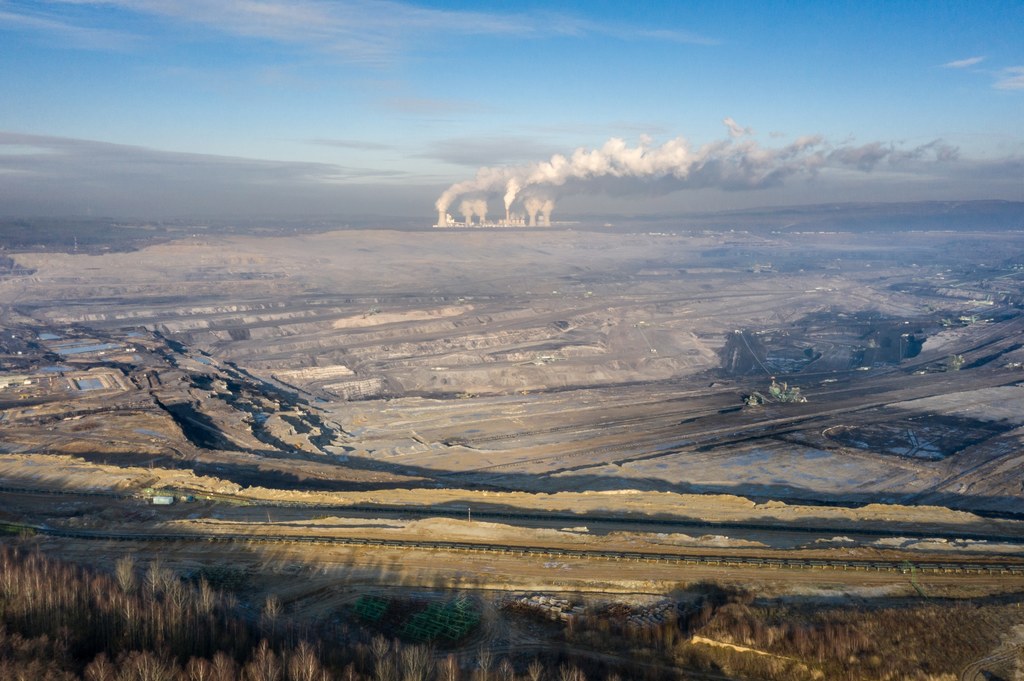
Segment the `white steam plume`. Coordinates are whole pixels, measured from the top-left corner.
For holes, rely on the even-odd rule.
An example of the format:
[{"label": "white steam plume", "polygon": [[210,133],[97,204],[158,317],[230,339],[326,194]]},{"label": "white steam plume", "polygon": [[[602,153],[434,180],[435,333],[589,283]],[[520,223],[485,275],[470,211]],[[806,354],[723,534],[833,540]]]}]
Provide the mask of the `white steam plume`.
[{"label": "white steam plume", "polygon": [[[726,117],[723,121],[729,134],[728,138],[694,148],[681,136],[656,146],[646,136],[632,148],[621,138],[612,138],[596,149],[579,148],[567,156],[556,153],[548,160],[522,166],[480,168],[475,178],[454,184],[437,199],[436,206],[439,212],[445,212],[455,199],[466,194],[503,197],[507,218],[517,201],[524,209],[530,222],[536,221],[538,215],[548,219],[558,198],[569,194],[665,192],[702,188],[745,190],[776,186],[793,175],[812,174],[825,167],[844,167],[869,172],[883,163],[896,167],[911,163],[952,161],[957,158],[957,149],[938,140],[910,149],[903,149],[893,144],[869,143],[858,147],[832,144],[820,136],[804,136],[783,147],[764,147],[752,138],[753,131]],[[536,201],[549,203],[545,211]]]},{"label": "white steam plume", "polygon": [[506,186],[506,191],[504,197],[504,203],[506,211],[506,218],[508,218],[511,206],[521,188],[519,180],[514,175],[508,179]]},{"label": "white steam plume", "polygon": [[474,217],[479,217],[479,224],[483,224],[486,222],[487,204],[486,199],[465,199],[460,204],[459,211],[464,217],[465,223],[467,226],[472,223]]},{"label": "white steam plume", "polygon": [[473,214],[479,218],[479,223],[482,224],[486,222],[487,206],[487,201],[484,199],[476,199],[472,204]]},{"label": "white steam plume", "polygon": [[460,205],[459,211],[463,216],[465,224],[470,224],[472,220],[473,213],[473,209],[469,200],[463,200]]},{"label": "white steam plume", "polygon": [[536,219],[544,204],[544,200],[538,197],[527,197],[524,201],[524,206],[527,216],[528,226],[536,226]]},{"label": "white steam plume", "polygon": [[540,209],[540,224],[543,226],[551,226],[551,214],[554,208],[554,200],[548,199],[542,202]]}]

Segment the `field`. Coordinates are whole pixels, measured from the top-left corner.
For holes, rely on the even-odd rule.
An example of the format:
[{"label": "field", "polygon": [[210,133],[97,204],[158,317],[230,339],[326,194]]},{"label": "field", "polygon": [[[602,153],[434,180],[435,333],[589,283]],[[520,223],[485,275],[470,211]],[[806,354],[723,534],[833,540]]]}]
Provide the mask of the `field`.
[{"label": "field", "polygon": [[[640,659],[634,649],[611,650],[607,637],[619,627],[628,641],[659,636],[649,678],[837,678],[840,656],[859,659],[851,678],[1010,678],[1021,642],[1024,547],[1024,234],[1012,231],[690,231],[582,230],[176,234],[133,250],[77,253],[38,248],[16,253],[0,281],[0,520],[11,542],[112,573],[124,554],[154,560],[184,576],[226,569],[244,577],[237,596],[256,606],[272,595],[297,622],[332,622],[342,614],[363,630],[420,641],[473,624],[440,646],[467,669],[484,649],[507,657],[521,676],[534,652],[557,644],[564,658],[619,671]],[[954,621],[969,609],[978,635],[929,658],[924,633],[907,633],[923,675],[889,676],[874,659],[890,649],[861,639],[879,622]],[[815,635],[842,626],[854,643],[816,648]],[[808,603],[831,614],[814,621]]]}]

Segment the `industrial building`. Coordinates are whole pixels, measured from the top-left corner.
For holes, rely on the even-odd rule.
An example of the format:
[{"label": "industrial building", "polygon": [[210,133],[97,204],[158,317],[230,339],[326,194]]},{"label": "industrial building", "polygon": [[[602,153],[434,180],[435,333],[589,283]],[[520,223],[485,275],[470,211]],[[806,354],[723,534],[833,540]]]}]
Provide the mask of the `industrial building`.
[{"label": "industrial building", "polygon": [[465,200],[461,202],[459,211],[463,218],[461,222],[445,210],[439,210],[435,228],[500,228],[547,227],[551,227],[551,213],[554,208],[554,200],[529,197],[523,201],[523,212],[513,212],[507,208],[504,219],[493,221],[487,220],[487,204],[485,199]]}]

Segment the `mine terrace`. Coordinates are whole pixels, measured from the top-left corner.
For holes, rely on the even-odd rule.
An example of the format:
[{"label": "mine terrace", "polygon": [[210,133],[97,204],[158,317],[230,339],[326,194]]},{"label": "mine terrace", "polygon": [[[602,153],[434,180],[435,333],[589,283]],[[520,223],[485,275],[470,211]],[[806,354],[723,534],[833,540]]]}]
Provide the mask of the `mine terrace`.
[{"label": "mine terrace", "polygon": [[[101,566],[127,550],[154,555],[184,573],[227,563],[259,579],[251,588],[281,594],[297,613],[353,606],[370,618],[382,607],[367,594],[500,589],[505,609],[533,609],[565,621],[599,606],[586,592],[643,606],[636,617],[657,619],[667,606],[650,596],[699,578],[759,584],[771,595],[816,588],[848,593],[998,594],[1024,587],[1024,309],[1024,237],[1018,232],[822,232],[452,229],[421,232],[345,231],[289,235],[200,234],[117,252],[18,252],[0,282],[1,524],[64,557],[87,556]],[[438,601],[458,622],[476,617]]]}]

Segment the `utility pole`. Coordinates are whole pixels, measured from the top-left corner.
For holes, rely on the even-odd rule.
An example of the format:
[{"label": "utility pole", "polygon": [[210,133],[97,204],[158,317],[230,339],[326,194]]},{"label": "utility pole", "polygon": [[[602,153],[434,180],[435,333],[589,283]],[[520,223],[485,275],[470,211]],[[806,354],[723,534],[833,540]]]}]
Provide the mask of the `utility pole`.
[{"label": "utility pole", "polygon": [[471,507],[467,506],[467,514],[468,522],[472,522],[471,511]]}]

